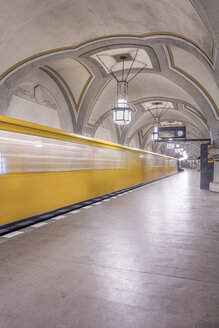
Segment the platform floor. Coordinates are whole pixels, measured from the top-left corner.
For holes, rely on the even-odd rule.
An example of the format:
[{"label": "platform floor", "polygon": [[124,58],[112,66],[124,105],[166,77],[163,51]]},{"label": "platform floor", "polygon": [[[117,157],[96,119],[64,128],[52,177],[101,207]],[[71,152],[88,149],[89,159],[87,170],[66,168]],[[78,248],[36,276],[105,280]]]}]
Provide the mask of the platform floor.
[{"label": "platform floor", "polygon": [[64,216],[56,220],[52,219],[44,224],[22,230],[20,235],[11,235],[0,238],[0,328],[195,328],[210,328],[219,327],[219,194],[199,189],[199,172],[186,171],[186,172],[170,177],[101,203]]}]

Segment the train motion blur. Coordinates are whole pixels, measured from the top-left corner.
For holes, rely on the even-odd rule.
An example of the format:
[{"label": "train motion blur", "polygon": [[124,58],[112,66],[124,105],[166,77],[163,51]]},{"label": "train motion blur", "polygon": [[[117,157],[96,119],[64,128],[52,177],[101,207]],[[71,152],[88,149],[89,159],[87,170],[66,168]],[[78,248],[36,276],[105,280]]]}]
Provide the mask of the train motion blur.
[{"label": "train motion blur", "polygon": [[81,136],[55,129],[1,116],[0,123],[0,227],[5,225],[38,214],[73,204],[134,185],[164,177],[178,172],[177,160],[174,158],[137,149],[130,148],[117,144]]}]

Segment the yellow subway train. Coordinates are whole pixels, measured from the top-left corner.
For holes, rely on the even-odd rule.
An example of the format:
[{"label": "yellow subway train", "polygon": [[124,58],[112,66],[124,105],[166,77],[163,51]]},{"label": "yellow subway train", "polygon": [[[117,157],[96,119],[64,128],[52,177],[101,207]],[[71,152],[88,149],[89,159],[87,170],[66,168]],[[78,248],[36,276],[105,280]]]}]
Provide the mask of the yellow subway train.
[{"label": "yellow subway train", "polygon": [[19,220],[89,199],[134,185],[164,177],[178,172],[177,159],[141,150],[130,148],[117,144],[81,136],[51,128],[6,117],[0,115],[0,227]]}]

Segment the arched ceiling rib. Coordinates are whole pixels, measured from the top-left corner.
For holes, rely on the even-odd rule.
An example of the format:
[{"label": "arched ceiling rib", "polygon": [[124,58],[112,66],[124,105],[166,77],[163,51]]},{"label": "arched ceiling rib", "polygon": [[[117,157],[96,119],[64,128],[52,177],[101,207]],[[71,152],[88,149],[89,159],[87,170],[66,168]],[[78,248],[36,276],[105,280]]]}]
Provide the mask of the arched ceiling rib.
[{"label": "arched ceiling rib", "polygon": [[[179,50],[175,47],[168,46],[164,48],[168,57],[169,61],[170,69],[174,71],[178,74],[182,76],[197,88],[207,101],[211,107],[212,110],[216,118],[218,119],[219,115],[218,100],[219,102],[218,93],[218,88],[215,80],[203,64],[197,59],[194,62],[194,57],[186,51],[182,51],[181,56],[179,56]],[[181,66],[181,67],[177,66],[176,62]],[[183,69],[183,67],[187,69],[188,72]],[[174,52],[172,51],[174,48]]]},{"label": "arched ceiling rib", "polygon": [[[73,0],[58,1],[60,0],[46,1],[38,1],[36,6],[36,1],[32,0],[27,1],[23,0],[19,1],[14,0],[13,5],[11,1],[4,1],[1,6],[1,13],[0,30],[4,32],[1,33],[0,40],[2,57],[1,64],[1,73],[18,62],[34,54],[58,48],[69,46],[75,46],[88,40],[111,35],[144,35],[151,33],[177,35],[196,43],[211,58],[214,45],[211,37],[201,17],[193,4],[192,0],[162,0],[158,1],[150,0],[145,1],[139,0],[134,1],[130,0],[102,0],[100,5],[99,1],[93,1],[85,0],[81,1]],[[133,19],[133,11],[135,14],[136,19]]]},{"label": "arched ceiling rib", "polygon": [[62,80],[64,80],[69,89],[70,92],[75,105],[76,111],[78,111],[81,102],[85,92],[93,78],[93,74],[92,73],[87,67],[77,60],[76,60],[72,58],[67,58],[65,59],[64,59],[52,62],[50,66],[47,65],[50,69],[54,71]]},{"label": "arched ceiling rib", "polygon": [[[137,76],[133,82],[129,86],[129,101],[133,104],[138,101],[139,103],[139,99],[149,96],[154,97],[159,95],[160,97],[177,98],[183,101],[190,103],[194,106],[198,108],[199,107],[192,97],[181,88],[166,78],[161,75],[152,73],[150,74],[141,74]],[[106,84],[102,91],[98,96],[90,115],[88,119],[88,124],[92,125],[107,111],[113,108],[115,104],[116,96],[116,83],[113,78],[109,83]]]}]

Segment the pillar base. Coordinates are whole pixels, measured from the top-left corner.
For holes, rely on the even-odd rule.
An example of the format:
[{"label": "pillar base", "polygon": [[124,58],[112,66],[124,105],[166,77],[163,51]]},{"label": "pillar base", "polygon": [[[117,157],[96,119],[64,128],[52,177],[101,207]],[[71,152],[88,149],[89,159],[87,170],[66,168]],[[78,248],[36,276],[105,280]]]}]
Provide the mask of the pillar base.
[{"label": "pillar base", "polygon": [[209,190],[215,192],[219,192],[219,182],[211,182],[209,186]]}]

